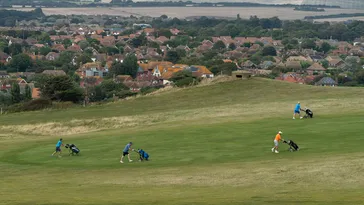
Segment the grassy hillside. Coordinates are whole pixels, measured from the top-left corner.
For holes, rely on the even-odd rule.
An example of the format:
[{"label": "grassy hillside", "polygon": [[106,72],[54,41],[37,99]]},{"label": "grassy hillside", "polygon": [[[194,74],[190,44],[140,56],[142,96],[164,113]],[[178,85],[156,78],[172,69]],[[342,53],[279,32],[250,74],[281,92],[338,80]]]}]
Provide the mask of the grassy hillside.
[{"label": "grassy hillside", "polygon": [[[1,116],[0,153],[0,204],[173,204],[345,204],[364,204],[362,192],[364,187],[363,156],[361,149],[362,134],[364,131],[362,113],[363,104],[362,95],[364,90],[359,88],[330,88],[306,86],[261,79],[254,79],[247,81],[236,81],[166,92],[151,96],[142,97],[108,105],[62,111],[45,111]],[[144,163],[136,162],[120,164],[119,157],[122,149],[128,141],[133,141],[136,148],[144,148],[151,156],[151,161]],[[64,156],[60,158],[50,156],[60,135],[63,135],[65,143],[75,143],[81,150],[81,156],[76,157]],[[283,138],[295,140],[302,149],[298,152],[292,153],[287,151],[288,146],[282,143],[279,154],[272,154],[273,138],[278,129],[283,131]],[[297,100],[313,109],[315,115],[315,119],[292,120],[292,109]],[[136,160],[137,156],[132,152],[132,159]]]}]

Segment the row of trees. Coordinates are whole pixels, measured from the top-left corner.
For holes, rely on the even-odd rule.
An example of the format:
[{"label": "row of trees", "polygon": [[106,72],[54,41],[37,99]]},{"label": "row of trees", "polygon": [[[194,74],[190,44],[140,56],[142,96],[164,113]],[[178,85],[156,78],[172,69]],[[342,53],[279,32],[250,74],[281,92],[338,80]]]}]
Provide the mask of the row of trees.
[{"label": "row of trees", "polygon": [[175,18],[167,20],[160,18],[155,19],[152,23],[153,27],[160,28],[169,28],[176,27],[186,32],[187,35],[197,38],[208,38],[212,36],[230,36],[234,37],[239,36],[253,36],[257,37],[264,36],[272,36],[274,39],[281,40],[285,38],[316,38],[327,39],[332,38],[344,41],[351,41],[361,36],[364,30],[364,22],[360,21],[355,21],[349,24],[340,23],[334,24],[326,23],[316,23],[299,20],[293,20],[295,21],[287,20],[283,21],[276,17],[270,18],[259,18],[253,15],[249,20],[242,19],[238,16],[236,20],[212,19],[213,18],[202,17],[191,22],[191,21]]}]

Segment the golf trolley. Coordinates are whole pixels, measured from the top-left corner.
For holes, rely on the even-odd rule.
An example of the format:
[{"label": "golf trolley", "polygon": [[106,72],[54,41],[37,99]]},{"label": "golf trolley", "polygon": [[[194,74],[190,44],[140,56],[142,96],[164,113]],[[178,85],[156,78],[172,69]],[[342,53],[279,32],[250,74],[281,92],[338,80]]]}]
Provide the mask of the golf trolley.
[{"label": "golf trolley", "polygon": [[313,113],[310,109],[306,108],[303,110],[301,110],[305,112],[305,116],[302,118],[313,118]]},{"label": "golf trolley", "polygon": [[69,149],[69,155],[79,155],[80,151],[76,146],[77,145],[71,144],[67,144],[66,143],[65,148]]},{"label": "golf trolley", "polygon": [[133,148],[133,151],[137,152],[139,155],[139,161],[143,161],[146,160],[144,161],[149,161],[149,154],[145,152],[145,151],[141,149],[135,150]]},{"label": "golf trolley", "polygon": [[285,139],[283,142],[284,143],[285,143],[289,145],[290,146],[288,150],[291,152],[295,151],[299,151],[299,148],[297,144],[291,140],[286,141]]}]

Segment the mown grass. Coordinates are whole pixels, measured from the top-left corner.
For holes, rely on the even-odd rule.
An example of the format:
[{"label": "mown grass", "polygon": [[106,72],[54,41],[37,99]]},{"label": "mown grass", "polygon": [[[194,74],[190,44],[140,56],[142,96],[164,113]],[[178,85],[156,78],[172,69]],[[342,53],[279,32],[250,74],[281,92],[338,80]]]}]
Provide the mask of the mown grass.
[{"label": "mown grass", "polygon": [[[36,118],[30,122],[25,119],[30,113],[2,116],[11,138],[5,134],[0,135],[0,204],[180,204],[353,204],[364,204],[363,190],[364,186],[363,157],[361,146],[363,128],[361,89],[309,87],[276,82],[260,79],[254,79],[250,81],[236,81],[199,88],[191,88],[176,92],[169,92],[114,104],[105,107],[84,109],[85,113],[77,110],[34,112]],[[93,132],[77,132],[63,136],[65,143],[74,143],[80,147],[82,155],[75,157],[50,157],[60,132],[39,136],[30,130],[30,125],[34,123],[40,125],[44,122],[59,122],[61,127],[67,125],[72,129],[72,119],[89,120],[97,116],[108,119],[100,124],[111,129],[97,129]],[[151,161],[146,163],[135,162],[120,164],[119,157],[122,149],[128,141],[133,141],[136,147],[144,148],[151,156]],[[293,153],[287,151],[288,146],[282,143],[280,155],[271,153],[272,141],[277,130],[283,130],[285,139],[293,139],[302,149]],[[291,120],[292,106],[297,100],[310,105],[315,113],[315,119]],[[120,117],[129,117],[139,123],[129,126],[118,126]],[[142,115],[138,109],[146,109]],[[165,118],[153,118],[154,114]],[[179,96],[185,96],[180,100],[175,100]],[[13,122],[15,129],[9,130]],[[136,155],[132,152],[132,158],[136,160]],[[149,118],[156,121],[148,123]],[[96,120],[88,126],[93,127]],[[21,130],[21,126],[29,128]],[[215,89],[220,89],[220,95]],[[47,119],[37,119],[43,116]],[[132,109],[137,110],[133,115]]]}]

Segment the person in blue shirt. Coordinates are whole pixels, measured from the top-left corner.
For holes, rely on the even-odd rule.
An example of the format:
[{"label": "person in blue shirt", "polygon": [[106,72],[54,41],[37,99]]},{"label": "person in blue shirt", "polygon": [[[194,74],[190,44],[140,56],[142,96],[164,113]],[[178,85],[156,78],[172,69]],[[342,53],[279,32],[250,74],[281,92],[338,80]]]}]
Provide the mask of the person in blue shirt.
[{"label": "person in blue shirt", "polygon": [[133,162],[132,161],[130,158],[130,156],[129,151],[133,149],[131,147],[133,143],[131,142],[129,142],[125,147],[123,150],[123,153],[121,157],[120,163],[123,163],[123,159],[125,155],[126,156],[127,154],[129,162]]},{"label": "person in blue shirt", "polygon": [[53,156],[57,153],[59,153],[58,156],[61,157],[61,146],[65,146],[63,144],[62,138],[57,142],[56,147],[56,149],[52,155]]},{"label": "person in blue shirt", "polygon": [[298,114],[301,120],[303,117],[301,117],[300,112],[302,110],[300,104],[300,102],[298,102],[295,107],[293,117],[294,120],[297,114]]}]

